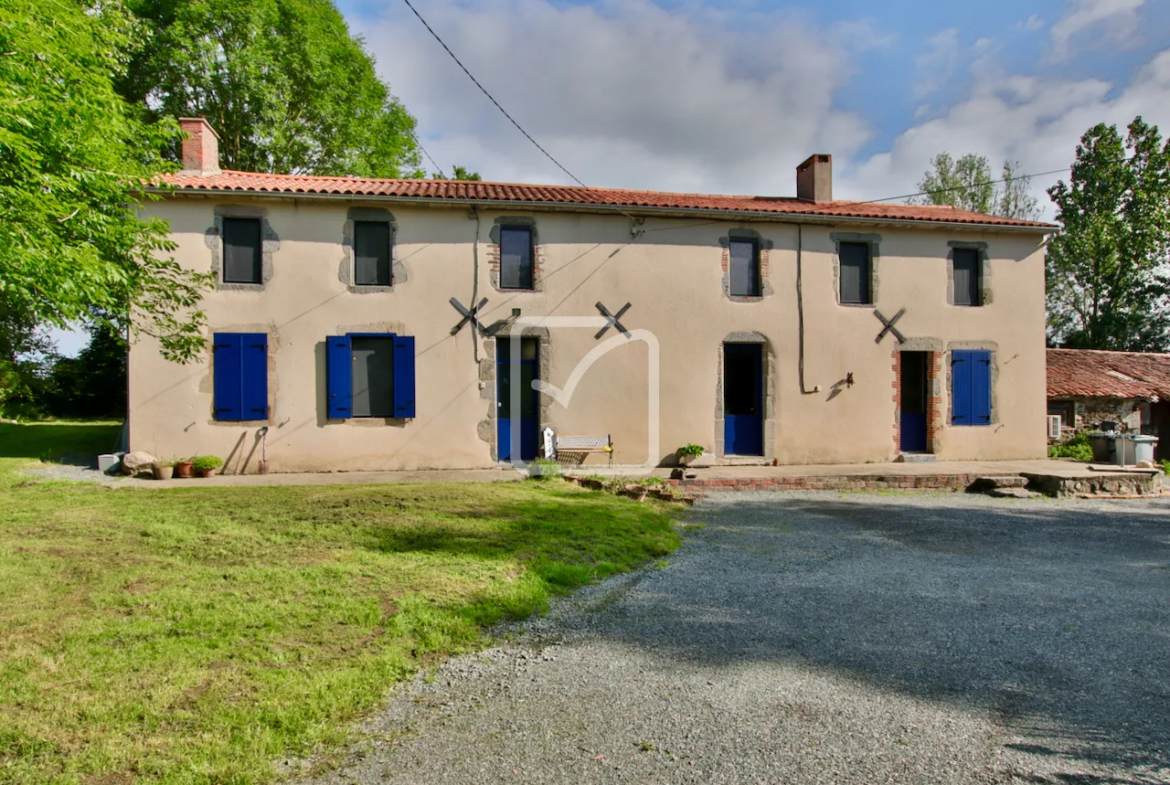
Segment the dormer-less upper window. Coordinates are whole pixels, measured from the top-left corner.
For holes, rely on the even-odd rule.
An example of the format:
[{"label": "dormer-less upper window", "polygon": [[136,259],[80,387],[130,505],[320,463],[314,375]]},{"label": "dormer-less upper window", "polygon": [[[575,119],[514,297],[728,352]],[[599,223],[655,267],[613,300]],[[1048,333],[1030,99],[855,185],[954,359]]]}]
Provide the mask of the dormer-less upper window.
[{"label": "dormer-less upper window", "polygon": [[954,305],[959,306],[982,306],[982,281],[980,252],[974,248],[954,248],[953,253],[953,271]]},{"label": "dormer-less upper window", "polygon": [[500,226],[500,289],[534,290],[534,266],[533,261],[534,253],[531,227],[523,226]]},{"label": "dormer-less upper window", "polygon": [[262,284],[262,238],[261,221],[257,218],[223,218],[223,283]]},{"label": "dormer-less upper window", "polygon": [[390,223],[386,222],[372,221],[354,221],[354,281],[357,286],[392,286],[391,243]]},{"label": "dormer-less upper window", "polygon": [[751,239],[730,239],[728,243],[729,249],[729,294],[733,296],[759,297],[761,293],[760,266],[760,251],[758,242]]}]

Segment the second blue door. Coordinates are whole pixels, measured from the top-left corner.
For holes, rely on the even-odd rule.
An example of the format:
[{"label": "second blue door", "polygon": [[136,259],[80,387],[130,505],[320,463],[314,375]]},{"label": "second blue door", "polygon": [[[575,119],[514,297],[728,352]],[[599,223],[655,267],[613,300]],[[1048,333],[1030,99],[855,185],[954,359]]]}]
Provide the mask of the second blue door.
[{"label": "second blue door", "polygon": [[725,344],[723,376],[724,399],[725,455],[763,456],[763,383],[762,344]]},{"label": "second blue door", "polygon": [[[513,338],[497,338],[497,388],[498,460],[503,461],[519,460],[530,461],[537,457],[540,425],[539,420],[538,392],[533,389],[533,382],[539,378],[538,363],[538,343],[536,339],[521,339],[519,356],[513,357]],[[513,405],[513,394],[518,394],[519,402],[518,411]],[[519,387],[514,393],[513,385]]]}]

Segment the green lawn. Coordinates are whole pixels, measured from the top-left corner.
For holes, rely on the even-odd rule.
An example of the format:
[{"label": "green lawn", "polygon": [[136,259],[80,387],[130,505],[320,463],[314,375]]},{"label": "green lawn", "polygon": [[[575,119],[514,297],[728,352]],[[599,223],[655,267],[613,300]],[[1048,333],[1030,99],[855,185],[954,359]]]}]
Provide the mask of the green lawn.
[{"label": "green lawn", "polygon": [[107,451],[117,434],[117,425],[0,425],[0,783],[258,783],[272,780],[274,760],[340,749],[356,717],[376,706],[392,683],[451,654],[484,645],[484,625],[542,610],[551,596],[661,557],[678,546],[668,507],[578,489],[558,481],[491,484],[234,488],[130,489],[32,480],[18,470],[41,456]]}]

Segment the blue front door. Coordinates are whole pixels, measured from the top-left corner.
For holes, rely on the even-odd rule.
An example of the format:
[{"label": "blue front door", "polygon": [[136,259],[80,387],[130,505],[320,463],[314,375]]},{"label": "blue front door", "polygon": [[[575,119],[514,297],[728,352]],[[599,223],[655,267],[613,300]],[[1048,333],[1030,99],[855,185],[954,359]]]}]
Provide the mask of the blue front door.
[{"label": "blue front door", "polygon": [[724,344],[724,388],[725,455],[763,456],[763,383],[762,344]]},{"label": "blue front door", "polygon": [[[536,339],[525,338],[520,340],[520,352],[518,357],[513,358],[512,345],[514,339],[503,337],[496,340],[497,354],[497,387],[498,459],[502,461],[520,460],[529,461],[538,457],[539,424],[538,392],[533,389],[533,381],[539,379],[538,364],[538,343]],[[519,404],[518,411],[513,404],[513,394],[518,394]],[[513,385],[519,388],[514,391]]]},{"label": "blue front door", "polygon": [[927,448],[927,366],[928,352],[901,352],[899,356],[900,366],[900,386],[899,395],[900,417],[900,448],[902,452],[925,452]]}]

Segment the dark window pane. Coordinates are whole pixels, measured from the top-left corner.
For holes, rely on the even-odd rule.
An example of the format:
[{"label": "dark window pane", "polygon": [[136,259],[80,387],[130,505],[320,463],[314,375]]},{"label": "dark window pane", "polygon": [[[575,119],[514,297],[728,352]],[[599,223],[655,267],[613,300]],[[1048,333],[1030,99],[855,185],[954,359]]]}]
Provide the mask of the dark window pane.
[{"label": "dark window pane", "polygon": [[724,348],[724,406],[726,415],[760,415],[761,391],[761,349],[760,345],[744,344],[726,344]]},{"label": "dark window pane", "polygon": [[262,246],[261,221],[257,219],[225,218],[223,222],[223,238],[224,258],[223,281],[230,283],[253,283],[258,284],[262,282],[261,267],[261,252]]},{"label": "dark window pane", "polygon": [[498,416],[503,419],[512,419],[512,384],[515,379],[519,378],[520,415],[521,419],[532,419],[537,417],[537,394],[531,385],[538,378],[538,344],[536,339],[521,339],[520,350],[520,360],[513,361],[512,338],[501,338],[497,340],[499,382],[498,391],[499,399]]},{"label": "dark window pane", "polygon": [[390,286],[391,280],[390,225],[384,222],[365,222],[359,221],[354,223],[354,232],[355,284],[362,285]]},{"label": "dark window pane", "polygon": [[927,358],[928,354],[924,352],[900,352],[901,374],[900,409],[902,414],[922,414],[926,413]]},{"label": "dark window pane", "polygon": [[757,243],[750,240],[730,240],[729,247],[730,268],[729,272],[730,284],[730,294],[734,296],[760,296],[759,256]]},{"label": "dark window pane", "polygon": [[500,288],[533,289],[533,252],[530,229],[526,227],[500,227]]},{"label": "dark window pane", "polygon": [[393,340],[389,337],[355,337],[351,338],[352,364],[352,417],[393,417]]},{"label": "dark window pane", "polygon": [[956,248],[953,252],[953,270],[954,304],[962,306],[976,306],[981,305],[981,272],[980,255],[977,249],[970,249]]},{"label": "dark window pane", "polygon": [[840,301],[844,303],[867,304],[871,302],[870,291],[870,247],[868,243],[852,242],[841,242],[839,251],[840,271]]}]

